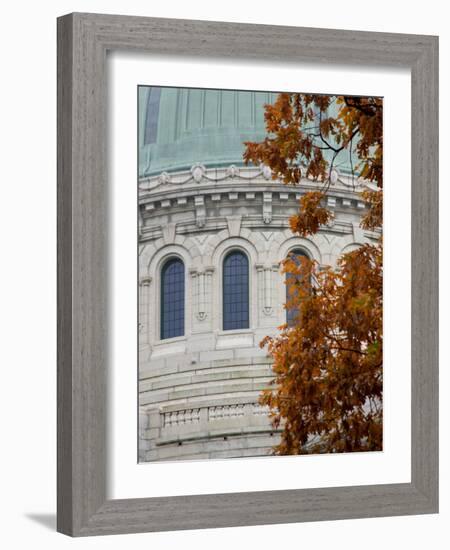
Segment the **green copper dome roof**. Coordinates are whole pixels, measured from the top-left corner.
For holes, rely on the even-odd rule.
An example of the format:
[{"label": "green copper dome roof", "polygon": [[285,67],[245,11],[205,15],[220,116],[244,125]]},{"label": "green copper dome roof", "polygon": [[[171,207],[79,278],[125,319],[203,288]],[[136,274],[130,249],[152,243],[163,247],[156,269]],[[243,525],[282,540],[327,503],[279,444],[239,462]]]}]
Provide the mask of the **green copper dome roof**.
[{"label": "green copper dome roof", "polygon": [[196,163],[212,166],[235,164],[242,164],[242,156],[244,149],[243,141],[261,141],[265,137],[264,114],[264,104],[274,102],[278,94],[266,92],[215,90],[154,87],[139,87],[139,173],[141,177],[168,171],[188,169]]},{"label": "green copper dome roof", "polygon": [[[174,88],[140,86],[139,91],[139,176],[144,177],[172,171],[187,170],[196,164],[213,167],[243,164],[244,141],[262,141],[266,136],[264,116],[264,104],[274,103],[278,94],[274,92],[243,91],[185,88]],[[356,142],[355,138],[351,160],[348,150],[341,151],[334,161],[334,167],[343,173],[352,173],[352,165],[358,161],[355,152]],[[333,155],[332,149],[323,152],[325,158],[330,162]],[[335,112],[336,105],[332,102],[330,109]]]}]

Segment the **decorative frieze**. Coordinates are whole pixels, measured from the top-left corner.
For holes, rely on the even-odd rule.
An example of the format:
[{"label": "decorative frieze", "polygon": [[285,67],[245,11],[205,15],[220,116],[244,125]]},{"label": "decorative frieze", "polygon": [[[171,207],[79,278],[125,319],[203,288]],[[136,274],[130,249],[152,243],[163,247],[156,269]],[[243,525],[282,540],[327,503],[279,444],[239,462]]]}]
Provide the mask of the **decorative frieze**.
[{"label": "decorative frieze", "polygon": [[[215,168],[208,168],[204,165],[200,163],[196,163],[190,169],[174,173],[169,173],[165,171],[158,175],[151,176],[141,179],[139,185],[139,190],[144,192],[151,190],[155,190],[160,187],[183,186],[192,182],[196,183],[211,182],[216,183],[234,180],[235,181],[248,182],[258,180],[265,180],[266,182],[272,180],[272,171],[270,167],[263,165],[256,167],[252,166],[238,167],[234,165],[225,166],[219,169]],[[334,169],[331,174],[331,182],[334,188],[339,188],[350,189],[354,191],[364,186],[365,182],[350,175],[340,174]],[[314,182],[303,177],[301,184],[314,185]]]},{"label": "decorative frieze", "polygon": [[[289,201],[278,202],[278,193],[268,191],[250,192],[259,199],[255,205],[245,199],[246,193],[239,193],[239,199],[230,204],[227,200],[229,194],[203,194],[192,197],[181,197],[166,199],[171,201],[173,213],[170,208],[160,209],[161,201],[143,204],[140,210],[141,219],[140,226],[140,242],[153,241],[162,237],[165,244],[175,243],[178,235],[184,236],[193,235],[211,235],[211,231],[218,231],[227,228],[229,237],[239,237],[243,230],[257,231],[267,242],[273,233],[288,227],[288,218],[299,209],[293,200],[294,194],[289,192]],[[335,210],[343,204],[342,197],[330,196],[327,200],[327,206],[333,211],[334,216],[327,224],[320,228],[320,233],[332,231],[334,235],[353,233],[352,222],[358,220],[365,206],[362,201],[351,200],[351,210],[342,215],[341,209]],[[184,211],[179,209],[176,205],[185,202],[187,206]],[[153,210],[156,206],[155,216],[150,215],[149,209]],[[277,210],[272,206],[277,201]],[[172,224],[176,223],[176,231]],[[199,229],[207,230],[200,233]],[[223,204],[219,203],[223,197]]]},{"label": "decorative frieze", "polygon": [[259,168],[249,167],[238,167],[234,164],[219,170],[206,168],[203,164],[198,163],[193,165],[188,172],[184,171],[173,174],[163,172],[159,175],[144,178],[140,181],[139,188],[141,191],[154,190],[161,186],[184,185],[192,182],[199,183],[204,181],[215,182],[220,182],[228,180],[252,181],[256,179],[272,180],[272,172],[270,167],[261,165]]}]

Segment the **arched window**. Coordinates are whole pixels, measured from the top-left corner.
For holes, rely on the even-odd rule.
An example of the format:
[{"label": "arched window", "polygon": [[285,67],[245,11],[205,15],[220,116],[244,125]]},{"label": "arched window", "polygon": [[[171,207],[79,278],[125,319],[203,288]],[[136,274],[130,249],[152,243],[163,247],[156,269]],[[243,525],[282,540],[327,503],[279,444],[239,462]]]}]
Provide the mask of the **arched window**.
[{"label": "arched window", "polygon": [[249,328],[249,270],[247,257],[244,253],[234,250],[225,257],[223,264],[223,330],[232,330]]},{"label": "arched window", "polygon": [[[298,312],[298,308],[294,307],[286,308],[286,322],[288,326],[294,326]],[[308,254],[301,249],[294,249],[288,254],[292,259],[298,263],[300,257],[304,257],[309,258]],[[290,279],[295,277],[295,275],[290,273],[286,273],[286,303],[291,298],[292,300],[292,294],[289,293],[289,289],[290,285],[288,283]]]},{"label": "arched window", "polygon": [[185,297],[185,281],[184,264],[179,258],[173,258],[164,263],[161,273],[161,339],[171,338],[184,335]]}]

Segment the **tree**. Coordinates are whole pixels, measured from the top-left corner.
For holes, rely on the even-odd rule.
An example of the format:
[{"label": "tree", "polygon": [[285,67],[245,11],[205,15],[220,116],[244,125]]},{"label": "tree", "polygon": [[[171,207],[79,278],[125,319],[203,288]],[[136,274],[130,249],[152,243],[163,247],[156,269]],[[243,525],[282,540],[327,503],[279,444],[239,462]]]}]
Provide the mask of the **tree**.
[{"label": "tree", "polygon": [[333,214],[326,206],[324,200],[332,183],[336,162],[345,155],[354,178],[367,184],[361,195],[367,207],[360,226],[380,234],[377,244],[366,244],[340,257],[336,269],[329,266],[320,269],[317,263],[306,258],[287,258],[282,262],[288,288],[288,299],[285,307],[296,311],[295,322],[281,326],[276,337],[266,337],[261,343],[273,360],[274,379],[272,386],[261,393],[260,402],[269,406],[274,427],[282,426],[281,442],[273,449],[276,454],[293,454],[382,450],[382,260],[382,154],[383,148],[382,125],[382,99],[371,97],[331,96],[281,93],[274,104],[265,106],[266,138],[260,143],[245,142],[244,162],[264,163],[272,169],[273,177],[288,185],[299,185],[302,177],[316,180],[316,190],[306,192],[300,199],[298,213],[289,219],[290,229],[301,237],[315,234],[332,219]]}]

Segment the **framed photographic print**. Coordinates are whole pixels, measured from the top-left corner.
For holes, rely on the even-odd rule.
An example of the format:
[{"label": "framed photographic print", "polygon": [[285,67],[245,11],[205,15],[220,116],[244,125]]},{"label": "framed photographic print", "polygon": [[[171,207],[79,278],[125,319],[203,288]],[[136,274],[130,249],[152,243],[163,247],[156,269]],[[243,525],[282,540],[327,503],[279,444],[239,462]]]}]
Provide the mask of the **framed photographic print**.
[{"label": "framed photographic print", "polygon": [[[383,98],[237,90],[139,86],[139,279],[140,283],[139,332],[139,461],[223,458],[382,450],[382,300],[381,201],[383,170]],[[338,271],[332,268],[342,256]],[[364,179],[360,174],[372,170]]]},{"label": "framed photographic print", "polygon": [[58,530],[74,536],[438,512],[437,304],[437,44],[437,37],[85,14],[71,14],[58,19]]}]

